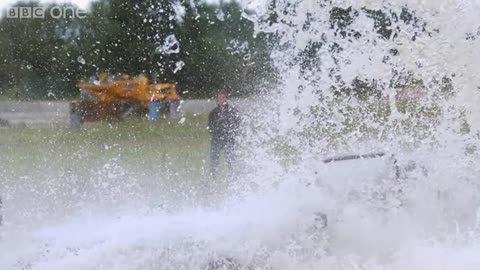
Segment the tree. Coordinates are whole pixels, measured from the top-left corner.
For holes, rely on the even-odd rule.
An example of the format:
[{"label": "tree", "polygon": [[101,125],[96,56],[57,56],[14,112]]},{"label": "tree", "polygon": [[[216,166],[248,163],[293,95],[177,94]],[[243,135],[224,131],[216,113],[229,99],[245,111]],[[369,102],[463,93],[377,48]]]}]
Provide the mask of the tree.
[{"label": "tree", "polygon": [[[27,19],[21,20],[4,18],[0,20],[0,39],[4,63],[0,63],[0,80],[3,90],[6,86],[17,90],[8,92],[10,97],[27,99],[46,98],[61,98],[78,95],[77,84],[79,80],[88,78],[101,72],[124,73],[133,76],[144,74],[153,79],[157,77],[166,82],[177,82],[184,97],[207,97],[221,88],[239,96],[243,96],[257,92],[273,73],[269,58],[271,37],[264,35],[253,36],[253,23],[243,18],[238,4],[233,2],[219,6],[193,1],[174,2],[166,0],[131,1],[109,0],[93,2],[90,11],[85,19],[72,18],[54,19],[48,16],[43,19]],[[37,2],[18,4],[22,6],[38,6]],[[47,13],[53,6],[47,6]],[[185,14],[181,15],[181,9],[185,10]]]},{"label": "tree", "polygon": [[185,19],[182,24],[180,36],[181,52],[181,57],[185,62],[185,67],[177,78],[180,85],[184,85],[192,97],[212,96],[216,91],[221,90],[229,92],[233,95],[242,96],[258,93],[263,85],[269,78],[273,78],[273,71],[269,57],[271,47],[269,35],[261,34],[256,37],[253,36],[253,23],[241,17],[241,10],[237,3],[231,2],[222,6],[213,6],[205,4],[198,5],[195,10],[187,5]]}]

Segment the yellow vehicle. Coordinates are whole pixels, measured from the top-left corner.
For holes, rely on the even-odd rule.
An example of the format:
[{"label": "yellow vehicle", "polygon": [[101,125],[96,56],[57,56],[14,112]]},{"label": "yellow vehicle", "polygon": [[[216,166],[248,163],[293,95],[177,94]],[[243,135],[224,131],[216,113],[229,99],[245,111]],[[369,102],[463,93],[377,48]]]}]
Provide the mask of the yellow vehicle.
[{"label": "yellow vehicle", "polygon": [[126,78],[126,76],[118,80],[113,80],[109,82],[108,77],[102,73],[99,77],[100,80],[93,83],[88,83],[82,82],[77,85],[83,93],[91,97],[72,102],[71,107],[71,119],[73,127],[83,124],[83,122],[104,120],[113,121],[120,120],[126,112],[132,113],[132,110],[144,115],[148,112],[150,119],[158,118],[161,108],[165,111],[167,115],[173,116],[177,111],[180,101],[175,84],[163,83],[155,82],[151,84],[145,76],[139,76],[133,79]]}]

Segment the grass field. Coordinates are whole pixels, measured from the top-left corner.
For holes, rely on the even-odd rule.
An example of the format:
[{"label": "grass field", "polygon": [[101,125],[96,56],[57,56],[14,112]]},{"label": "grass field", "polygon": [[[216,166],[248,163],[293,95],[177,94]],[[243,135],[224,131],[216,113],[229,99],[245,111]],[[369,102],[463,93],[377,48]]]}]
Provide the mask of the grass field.
[{"label": "grass field", "polygon": [[[71,204],[69,209],[77,207],[74,204],[80,201],[108,200],[113,202],[135,198],[155,204],[164,201],[192,201],[203,196],[200,189],[212,182],[208,174],[209,162],[209,136],[206,128],[207,120],[205,115],[187,117],[184,123],[180,124],[178,119],[162,119],[152,125],[142,120],[129,120],[113,125],[106,123],[89,123],[84,129],[4,129],[0,131],[0,189],[7,203],[15,205],[15,211],[29,211],[41,204],[41,209],[36,209],[35,213],[65,208],[61,204]],[[221,181],[215,189],[223,189],[228,184]]]},{"label": "grass field", "polygon": [[[183,124],[179,123],[178,119],[162,119],[152,125],[146,121],[130,120],[115,124],[101,123],[88,123],[84,129],[8,129],[0,130],[0,149],[1,153],[0,162],[4,166],[19,173],[24,173],[40,166],[65,166],[88,167],[103,161],[114,159],[126,165],[141,165],[144,169],[169,170],[179,166],[184,169],[178,171],[179,175],[187,176],[192,175],[202,175],[201,170],[204,162],[208,157],[209,143],[205,116],[189,116]],[[173,164],[172,168],[168,167]]]}]

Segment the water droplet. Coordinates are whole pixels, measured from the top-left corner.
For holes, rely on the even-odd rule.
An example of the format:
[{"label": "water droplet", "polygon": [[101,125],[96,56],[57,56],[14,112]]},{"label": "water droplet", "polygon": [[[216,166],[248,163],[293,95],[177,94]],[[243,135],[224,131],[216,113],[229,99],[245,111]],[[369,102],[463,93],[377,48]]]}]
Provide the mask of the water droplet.
[{"label": "water droplet", "polygon": [[225,15],[223,11],[223,10],[220,9],[218,10],[216,15],[218,20],[223,21],[224,21],[225,17]]},{"label": "water droplet", "polygon": [[161,53],[167,54],[178,53],[180,52],[180,46],[178,41],[175,36],[176,35],[171,35],[167,36],[164,43],[161,47],[157,48],[157,50]]},{"label": "water droplet", "polygon": [[174,74],[181,70],[185,64],[183,61],[179,61],[177,62],[176,62],[175,66],[176,66],[173,72]]},{"label": "water droplet", "polygon": [[87,64],[86,63],[85,59],[81,56],[80,55],[77,59],[77,61],[83,65]]}]

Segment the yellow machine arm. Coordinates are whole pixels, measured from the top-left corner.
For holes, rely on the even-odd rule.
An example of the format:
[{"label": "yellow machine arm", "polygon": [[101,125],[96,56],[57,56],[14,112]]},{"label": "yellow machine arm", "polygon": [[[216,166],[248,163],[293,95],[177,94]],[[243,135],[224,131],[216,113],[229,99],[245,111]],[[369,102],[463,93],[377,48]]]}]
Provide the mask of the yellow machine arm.
[{"label": "yellow machine arm", "polygon": [[144,108],[148,108],[148,105],[151,100],[167,100],[171,101],[180,99],[177,93],[175,84],[149,84],[147,78],[143,76],[140,76],[132,80],[121,80],[106,84],[97,85],[91,84],[81,83],[78,85],[80,89],[84,90],[97,97],[102,101],[131,100],[138,101]]}]

